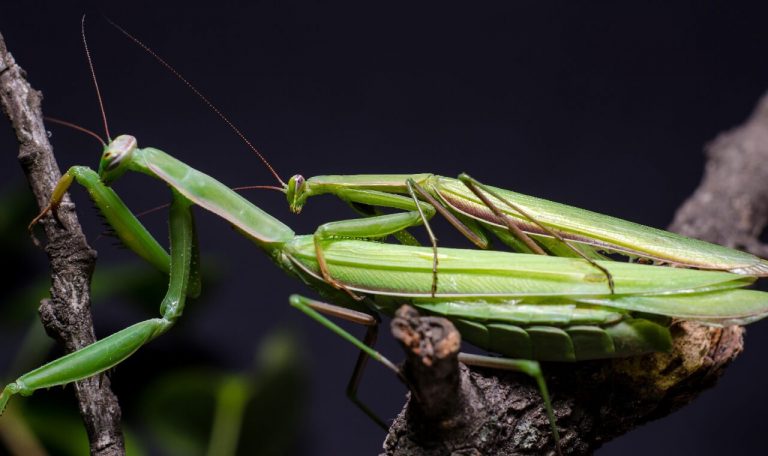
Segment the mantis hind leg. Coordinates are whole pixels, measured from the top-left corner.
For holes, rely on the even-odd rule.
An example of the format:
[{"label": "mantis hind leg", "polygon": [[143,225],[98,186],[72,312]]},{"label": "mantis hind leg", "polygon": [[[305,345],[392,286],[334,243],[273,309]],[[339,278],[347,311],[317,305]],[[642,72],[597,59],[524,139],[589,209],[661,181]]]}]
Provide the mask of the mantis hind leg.
[{"label": "mantis hind leg", "polygon": [[[357,393],[364,369],[370,357],[383,364],[397,375],[400,379],[404,381],[400,370],[396,365],[373,348],[378,334],[379,319],[372,315],[317,301],[298,295],[292,295],[289,299],[290,304],[300,310],[311,318],[351,343],[361,350],[346,389],[347,397],[371,419],[384,430],[388,429],[386,423],[358,398]],[[363,342],[328,319],[323,314],[328,315],[366,326],[367,330]]]},{"label": "mantis hind leg", "polygon": [[174,197],[170,212],[170,234],[171,246],[169,287],[160,307],[161,318],[150,319],[133,325],[96,342],[48,363],[21,376],[4,388],[0,394],[0,414],[13,394],[31,395],[35,390],[66,384],[90,377],[110,369],[127,358],[142,346],[170,329],[183,312],[191,277],[196,277],[196,251],[194,225],[189,201],[174,191]]},{"label": "mantis hind leg", "polygon": [[538,388],[543,400],[546,413],[550,424],[558,455],[562,454],[560,447],[560,440],[555,417],[549,393],[547,387],[540,365],[538,361],[494,357],[463,353],[459,353],[459,360],[465,364],[473,366],[520,372],[530,376],[535,380]]},{"label": "mantis hind leg", "polygon": [[606,278],[611,295],[615,293],[613,277],[609,271],[576,247],[571,244],[558,233],[540,222],[521,207],[500,195],[495,191],[466,174],[462,173],[459,177],[460,181],[466,185],[494,214],[507,228],[510,234],[515,238],[523,242],[528,249],[535,253],[546,255],[545,251],[527,234],[518,227],[486,194],[490,195],[544,231],[547,235],[551,236],[578,256],[600,271]]},{"label": "mantis hind leg", "polygon": [[[389,429],[384,420],[379,417],[373,410],[358,397],[358,391],[362,376],[368,361],[370,357],[362,350],[359,354],[346,388],[346,394],[349,399],[373,421],[380,427],[385,430]],[[378,320],[374,319],[375,323],[367,327],[366,333],[362,342],[367,346],[373,348],[377,340],[379,324]]]},{"label": "mantis hind leg", "polygon": [[[380,362],[395,373],[404,383],[408,385],[399,368],[391,361],[372,348],[375,342],[379,323],[378,319],[372,315],[317,301],[298,295],[292,295],[289,299],[291,305],[295,307],[319,323],[351,343],[361,351],[347,387],[347,395],[361,410],[386,431],[387,426],[374,412],[357,398],[357,391],[368,357]],[[559,454],[559,436],[548,390],[538,361],[502,358],[460,353],[459,360],[468,365],[507,370],[524,373],[534,378],[544,402],[547,416],[553,433],[553,437]],[[344,319],[356,323],[364,325],[368,327],[365,338],[361,341],[328,319],[323,314]]]}]

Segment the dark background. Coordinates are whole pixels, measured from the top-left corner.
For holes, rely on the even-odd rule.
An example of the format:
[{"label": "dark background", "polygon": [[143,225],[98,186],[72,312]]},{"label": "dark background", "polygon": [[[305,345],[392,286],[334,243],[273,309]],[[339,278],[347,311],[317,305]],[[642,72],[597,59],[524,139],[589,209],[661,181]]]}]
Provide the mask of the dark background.
[{"label": "dark background", "polygon": [[[98,13],[102,10],[164,56],[232,118],[271,161],[281,175],[432,172],[450,176],[466,171],[485,182],[659,227],[668,225],[675,209],[698,184],[703,166],[702,146],[718,133],[743,121],[768,85],[766,9],[699,2],[636,6],[599,2],[532,2],[477,6],[307,3],[218,1],[214,7],[168,6],[139,1],[95,9],[86,4],[4,1],[0,6],[0,31],[35,87],[45,92],[44,112],[101,131],[99,115],[80,40],[80,15],[89,12],[88,34],[113,134],[131,133],[141,145],[158,147],[231,185],[275,184],[256,158],[186,88],[104,22]],[[276,269],[261,252],[215,217],[198,210],[203,255],[218,258],[224,279],[193,317],[118,368],[113,379],[127,417],[133,416],[130,392],[149,366],[180,355],[169,348],[174,338],[194,338],[226,368],[249,367],[254,346],[268,329],[284,324],[301,332],[312,377],[308,414],[297,454],[376,454],[385,435],[344,397],[344,387],[356,353],[348,345],[287,305],[288,294],[306,289]],[[768,374],[764,365],[768,325],[757,323],[749,329],[746,350],[715,389],[673,416],[651,423],[604,447],[598,454],[707,454],[764,452],[763,422]],[[282,196],[274,192],[249,193],[249,198],[302,233],[309,233],[321,222],[350,216],[352,212],[329,197],[313,199],[300,217],[289,214]],[[364,380],[362,396],[387,419],[401,408],[405,389],[385,370],[373,365]],[[74,164],[97,165],[100,149],[93,139],[62,128],[52,128],[54,145],[62,169]],[[164,187],[143,176],[128,175],[114,186],[133,208],[142,210],[168,201]],[[0,182],[9,186],[22,180],[11,129],[0,127]],[[100,337],[147,315],[106,305],[95,312]],[[82,190],[73,191],[87,235],[93,240],[102,230]],[[102,261],[137,261],[101,238],[93,243]],[[165,237],[164,215],[156,214],[144,219],[161,239]],[[445,225],[438,225],[441,242],[465,246]],[[396,360],[401,355],[384,330],[381,348]],[[13,335],[3,335],[3,363],[13,349]]]}]

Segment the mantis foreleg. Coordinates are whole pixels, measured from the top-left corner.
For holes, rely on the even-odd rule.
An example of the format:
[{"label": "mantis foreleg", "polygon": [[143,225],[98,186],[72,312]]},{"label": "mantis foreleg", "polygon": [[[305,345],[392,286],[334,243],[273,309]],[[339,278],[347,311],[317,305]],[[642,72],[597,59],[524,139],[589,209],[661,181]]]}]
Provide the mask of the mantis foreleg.
[{"label": "mantis foreleg", "polygon": [[[437,293],[437,239],[428,222],[438,211],[464,235],[481,248],[486,248],[488,244],[487,238],[477,232],[477,228],[471,227],[461,221],[413,180],[409,178],[407,185],[409,197],[375,190],[357,189],[337,189],[337,196],[351,205],[362,205],[374,207],[384,207],[403,210],[408,212],[401,213],[370,216],[362,220],[354,219],[326,224],[319,227],[316,233],[316,248],[321,271],[325,280],[338,289],[345,289],[327,273],[327,267],[324,263],[321,240],[343,237],[351,237],[367,239],[380,238],[391,234],[396,235],[413,226],[422,225],[426,227],[433,250],[433,281],[431,289],[432,297]],[[428,202],[421,201],[419,198],[427,199]]]},{"label": "mantis foreleg", "polygon": [[[338,289],[344,290],[354,298],[359,300],[358,296],[353,293],[330,275],[323,253],[323,243],[329,240],[341,238],[373,239],[382,238],[416,225],[423,223],[422,212],[426,218],[434,215],[434,208],[424,203],[423,212],[414,211],[374,216],[362,219],[352,219],[327,223],[320,226],[314,234],[315,249],[321,274],[326,282]],[[375,192],[373,196],[377,201],[386,200],[401,207],[407,204],[413,204],[408,197]],[[369,195],[374,192],[357,190],[353,192],[367,192]]]},{"label": "mantis foreleg", "polygon": [[89,193],[91,198],[104,216],[109,224],[125,245],[162,272],[169,273],[169,255],[127,207],[114,190],[104,184],[96,172],[86,166],[74,166],[67,171],[58,182],[53,192],[48,206],[36,217],[32,221],[29,226],[30,231],[44,216],[53,211],[54,213],[72,183],[76,181],[84,187]]},{"label": "mantis foreleg", "polygon": [[[168,331],[182,314],[191,278],[197,277],[197,269],[194,224],[189,201],[173,190],[173,200],[170,210],[170,230],[171,252],[169,268],[170,276],[169,287],[160,307],[161,317],[144,321],[133,325],[83,348],[62,357],[23,375],[5,387],[0,395],[0,412],[13,394],[31,395],[35,390],[74,382],[97,374],[107,370],[120,363],[149,341]],[[136,226],[132,226],[133,233],[137,233]]]}]

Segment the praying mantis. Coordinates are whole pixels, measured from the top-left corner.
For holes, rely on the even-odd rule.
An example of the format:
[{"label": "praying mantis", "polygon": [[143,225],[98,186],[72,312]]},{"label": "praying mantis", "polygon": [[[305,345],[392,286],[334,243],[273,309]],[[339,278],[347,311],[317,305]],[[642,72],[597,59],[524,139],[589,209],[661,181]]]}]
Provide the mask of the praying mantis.
[{"label": "praying mantis", "polygon": [[[326,236],[295,236],[292,230],[223,185],[155,148],[139,149],[135,138],[123,134],[106,146],[98,172],[75,166],[65,175],[51,199],[52,210],[73,180],[85,186],[127,246],[159,269],[170,273],[171,283],[161,306],[162,318],[142,322],[20,377],[2,391],[0,406],[14,394],[26,394],[40,388],[66,383],[103,371],[122,361],[144,344],[167,331],[180,316],[187,296],[195,296],[199,288],[191,204],[197,204],[222,217],[267,253],[281,267],[340,304],[362,311],[378,310],[390,314],[396,304],[408,302],[425,311],[454,319],[469,342],[502,354],[533,359],[567,361],[631,355],[669,348],[668,317],[690,319],[712,324],[744,324],[765,316],[768,306],[764,293],[740,289],[754,279],[720,271],[701,271],[578,259],[442,248],[436,255],[433,249],[411,246],[399,246],[341,237],[366,238],[394,234],[425,220],[419,213],[392,214],[368,221],[361,232],[359,222],[336,222],[323,228]],[[120,201],[108,185],[128,171],[140,172],[162,180],[172,188],[171,225],[171,252],[169,256]],[[374,324],[370,316],[342,311],[294,294],[290,303],[352,342],[370,356],[395,369],[388,361],[316,312],[327,312]],[[536,362],[507,363],[541,379]],[[608,289],[605,278],[594,272],[595,263],[609,273],[615,285]],[[440,260],[439,287],[434,286],[435,258]],[[365,298],[361,303],[342,289]],[[425,210],[428,206],[415,202],[412,207]],[[741,266],[726,269],[743,272]]]},{"label": "praying mantis", "polygon": [[[417,201],[422,200],[432,205],[428,215],[439,212],[463,234],[480,248],[488,248],[489,241],[483,230],[492,231],[504,243],[518,251],[571,257],[583,255],[588,258],[605,259],[599,252],[617,253],[631,258],[673,266],[726,271],[760,277],[768,276],[768,262],[751,254],[597,213],[499,188],[484,185],[464,173],[456,179],[432,174],[390,175],[317,176],[306,179],[298,173],[283,187],[291,210],[299,214],[310,197],[329,193],[356,207],[386,207],[416,211],[420,209]],[[567,249],[570,243],[578,244],[584,251]],[[426,223],[426,219],[420,219],[419,223]]]}]

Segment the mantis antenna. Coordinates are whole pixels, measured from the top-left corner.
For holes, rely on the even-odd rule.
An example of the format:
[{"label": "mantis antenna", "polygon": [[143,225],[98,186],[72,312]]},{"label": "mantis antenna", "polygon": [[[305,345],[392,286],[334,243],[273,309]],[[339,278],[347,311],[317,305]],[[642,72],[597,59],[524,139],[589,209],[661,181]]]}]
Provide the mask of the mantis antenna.
[{"label": "mantis antenna", "polygon": [[111,141],[111,136],[109,132],[106,114],[101,93],[99,87],[95,72],[94,66],[87,42],[85,30],[85,21],[86,15],[84,14],[81,19],[81,35],[92,78],[95,88],[106,134],[108,141]]},{"label": "mantis antenna", "polygon": [[107,17],[105,17],[105,20],[133,42],[144,50],[170,72],[181,81],[207,105],[219,118],[223,120],[238,137],[259,157],[262,162],[283,188],[288,186],[280,177],[272,166],[254,145],[245,136],[234,124],[229,118],[225,115],[204,95],[190,82],[184,77],[172,66],[145,44]]},{"label": "mantis antenna", "polygon": [[103,147],[107,147],[105,141],[96,133],[88,129],[76,124],[56,118],[48,116],[43,116],[45,121],[65,126],[73,129],[87,134],[95,138],[101,143]]}]

